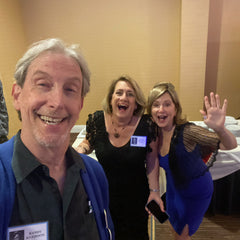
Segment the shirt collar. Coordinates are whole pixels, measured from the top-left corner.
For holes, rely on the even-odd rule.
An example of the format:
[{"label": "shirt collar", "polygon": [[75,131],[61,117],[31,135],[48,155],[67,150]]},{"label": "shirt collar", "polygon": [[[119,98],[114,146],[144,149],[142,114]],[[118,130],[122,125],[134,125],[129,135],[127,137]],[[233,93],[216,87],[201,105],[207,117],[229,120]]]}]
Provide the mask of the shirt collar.
[{"label": "shirt collar", "polygon": [[[42,166],[46,167],[38,161],[36,157],[32,154],[24,144],[21,139],[20,135],[22,131],[19,131],[15,137],[14,143],[14,147],[12,163],[13,170],[16,180],[18,184],[24,180],[29,174],[39,167]],[[77,153],[70,145],[66,153],[66,154],[68,161],[68,168],[73,168],[74,164],[76,167],[76,169],[81,169],[85,170],[85,166],[81,157],[79,153]]]}]

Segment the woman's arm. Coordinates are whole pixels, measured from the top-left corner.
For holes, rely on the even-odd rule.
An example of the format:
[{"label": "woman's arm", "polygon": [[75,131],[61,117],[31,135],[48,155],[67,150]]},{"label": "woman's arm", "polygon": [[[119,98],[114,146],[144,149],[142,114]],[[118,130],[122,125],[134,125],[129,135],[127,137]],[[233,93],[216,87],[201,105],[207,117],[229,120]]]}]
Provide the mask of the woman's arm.
[{"label": "woman's arm", "polygon": [[218,135],[220,139],[221,143],[220,141],[220,149],[225,150],[229,150],[233,149],[237,147],[237,143],[236,138],[231,132],[224,127],[224,128],[219,131],[214,130]]},{"label": "woman's arm", "polygon": [[91,140],[94,138],[95,138],[96,131],[94,131],[92,130],[96,128],[95,124],[95,120],[96,121],[94,116],[97,114],[101,114],[100,112],[96,112],[92,114],[90,114],[89,113],[88,118],[86,122],[86,125],[85,132],[86,130],[85,137],[80,144],[76,147],[75,146],[75,150],[79,152],[79,153],[86,154],[91,154],[94,149],[93,144]]},{"label": "woman's arm", "polygon": [[225,150],[229,150],[234,148],[237,147],[237,142],[235,136],[228,130],[226,128],[224,124],[225,123],[225,119],[227,106],[227,101],[225,98],[222,108],[221,107],[220,102],[220,98],[218,94],[214,95],[213,91],[210,94],[210,102],[208,97],[206,96],[204,97],[204,101],[206,109],[206,111],[200,110],[200,112],[202,115],[205,123],[208,127],[212,129],[218,134],[220,141],[220,149]]},{"label": "woman's arm", "polygon": [[147,155],[147,159],[146,164],[148,180],[149,185],[150,193],[148,200],[149,203],[153,198],[160,206],[162,211],[164,211],[164,206],[160,196],[159,179],[159,168],[158,151],[158,141],[153,141],[150,145],[151,149],[152,147],[152,152],[149,152]]}]

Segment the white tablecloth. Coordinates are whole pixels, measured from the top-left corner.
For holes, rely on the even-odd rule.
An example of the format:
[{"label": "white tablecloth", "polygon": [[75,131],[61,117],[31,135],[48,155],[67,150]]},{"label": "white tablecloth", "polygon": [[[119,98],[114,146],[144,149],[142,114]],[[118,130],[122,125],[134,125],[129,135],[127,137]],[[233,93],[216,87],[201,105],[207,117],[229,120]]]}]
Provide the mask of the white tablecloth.
[{"label": "white tablecloth", "polygon": [[240,170],[240,145],[238,145],[238,147],[232,150],[225,151],[221,150],[220,149],[216,157],[216,160],[213,165],[210,169],[210,171],[212,175],[213,180],[216,180],[224,177],[231,174],[236,171],[239,170]]}]

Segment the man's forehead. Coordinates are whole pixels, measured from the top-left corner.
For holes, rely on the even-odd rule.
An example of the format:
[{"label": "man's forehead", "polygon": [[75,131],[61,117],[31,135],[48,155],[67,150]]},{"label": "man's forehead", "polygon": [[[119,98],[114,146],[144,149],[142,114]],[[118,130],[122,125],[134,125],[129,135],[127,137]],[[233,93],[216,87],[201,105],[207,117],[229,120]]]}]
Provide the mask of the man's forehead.
[{"label": "man's forehead", "polygon": [[61,70],[65,70],[67,74],[71,73],[76,75],[78,78],[82,79],[82,73],[81,68],[78,63],[75,59],[69,56],[62,53],[46,52],[44,52],[34,59],[30,64],[28,68],[27,75],[30,71],[32,74],[39,73],[47,73],[47,69]]}]

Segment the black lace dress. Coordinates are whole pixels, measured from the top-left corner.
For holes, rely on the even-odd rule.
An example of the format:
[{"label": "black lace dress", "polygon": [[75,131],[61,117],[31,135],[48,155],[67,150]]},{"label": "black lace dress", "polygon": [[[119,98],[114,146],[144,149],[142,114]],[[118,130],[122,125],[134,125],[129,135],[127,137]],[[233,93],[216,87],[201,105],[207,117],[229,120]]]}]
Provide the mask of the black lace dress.
[{"label": "black lace dress", "polygon": [[154,126],[148,115],[144,115],[140,120],[138,125],[134,133],[134,136],[147,136],[146,147],[141,147],[131,146],[130,141],[125,145],[121,147],[114,147],[109,140],[108,135],[106,131],[103,111],[98,111],[93,114],[90,114],[87,123],[87,138],[95,152],[98,160],[103,167],[107,176],[109,182],[110,204],[110,209],[115,229],[116,240],[122,239],[127,240],[143,240],[148,239],[148,215],[145,208],[149,194],[149,189],[145,165],[147,152],[151,151],[149,144],[152,140],[154,136]]}]

